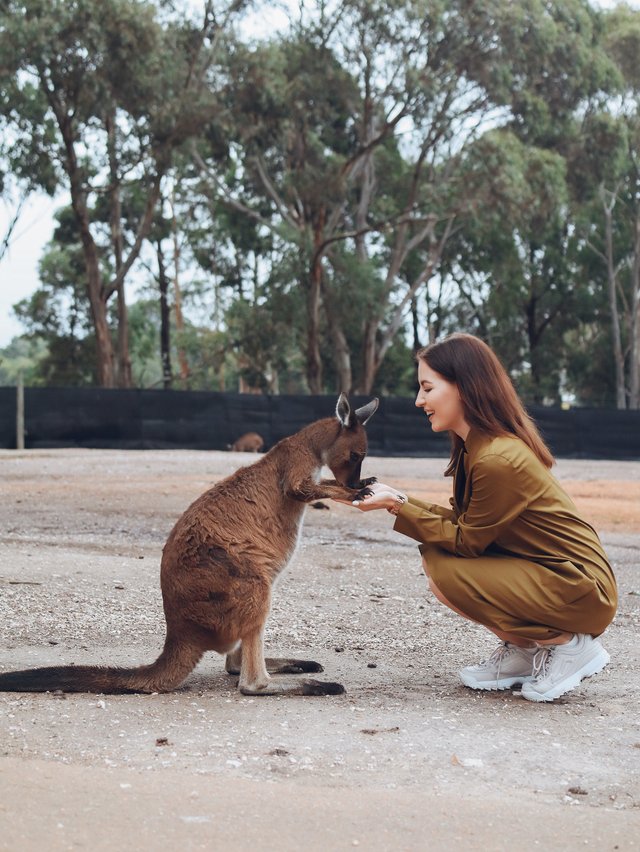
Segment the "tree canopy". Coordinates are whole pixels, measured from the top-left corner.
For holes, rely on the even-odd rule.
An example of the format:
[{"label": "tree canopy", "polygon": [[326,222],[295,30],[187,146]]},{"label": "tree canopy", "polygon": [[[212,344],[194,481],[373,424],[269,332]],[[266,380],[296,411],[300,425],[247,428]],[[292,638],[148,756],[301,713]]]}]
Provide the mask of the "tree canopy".
[{"label": "tree canopy", "polygon": [[[12,381],[19,363],[31,382],[234,389],[271,393],[352,391],[403,394],[413,389],[412,351],[446,333],[460,329],[481,335],[497,350],[527,401],[640,407],[640,74],[640,13],[625,5],[603,12],[586,0],[477,0],[321,0],[292,9],[288,26],[274,33],[265,23],[268,9],[235,0],[169,3],[149,0],[1,0],[0,13],[0,192],[17,204],[34,191],[66,196],[40,266],[40,288],[15,308],[26,334],[0,355],[0,380]],[[11,229],[0,237],[0,275],[3,249],[11,241]]]}]

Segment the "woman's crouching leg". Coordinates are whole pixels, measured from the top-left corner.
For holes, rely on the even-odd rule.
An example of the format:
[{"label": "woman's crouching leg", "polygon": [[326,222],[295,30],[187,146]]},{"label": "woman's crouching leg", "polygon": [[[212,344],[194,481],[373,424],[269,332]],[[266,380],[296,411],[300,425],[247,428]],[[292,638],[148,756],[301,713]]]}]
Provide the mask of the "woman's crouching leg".
[{"label": "woman's crouching leg", "polygon": [[529,561],[500,555],[485,555],[475,558],[458,557],[437,547],[422,544],[421,551],[429,584],[437,598],[454,611],[486,627],[503,640],[522,646],[559,637],[567,630],[558,608],[558,600],[544,599],[544,592],[535,574],[546,569]]},{"label": "woman's crouching leg", "polygon": [[516,635],[486,624],[461,609],[444,595],[442,591],[436,584],[429,572],[429,564],[426,556],[423,552],[422,559],[422,563],[430,590],[436,599],[450,609],[466,619],[475,623],[481,624],[488,629],[502,641],[511,643],[520,647],[530,647],[535,644],[529,640]]}]

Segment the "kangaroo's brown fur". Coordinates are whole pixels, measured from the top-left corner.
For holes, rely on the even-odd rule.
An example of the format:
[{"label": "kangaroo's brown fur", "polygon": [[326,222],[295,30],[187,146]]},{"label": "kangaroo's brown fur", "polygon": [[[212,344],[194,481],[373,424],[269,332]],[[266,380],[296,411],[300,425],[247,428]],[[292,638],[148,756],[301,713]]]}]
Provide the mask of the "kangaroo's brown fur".
[{"label": "kangaroo's brown fur", "polygon": [[[89,666],[52,667],[0,674],[0,691],[35,692],[58,690],[70,692],[164,692],[178,687],[209,649],[227,655],[226,670],[240,675],[239,688],[244,694],[328,694],[344,692],[342,685],[309,680],[288,683],[271,679],[268,672],[287,673],[323,671],[319,663],[301,660],[264,660],[263,631],[269,614],[272,585],[290,560],[298,541],[305,504],[323,498],[351,499],[366,492],[367,481],[360,480],[361,464],[368,448],[364,425],[378,407],[377,399],[354,412],[343,394],[336,409],[337,418],[321,419],[281,442],[258,461],[235,472],[200,496],[177,521],[164,547],[161,565],[161,585],[167,629],[164,649],[154,664],[133,668],[105,668]],[[321,465],[327,464],[337,479],[320,481]]]},{"label": "kangaroo's brown fur", "polygon": [[255,432],[249,432],[242,435],[233,442],[229,447],[230,451],[243,452],[261,452],[264,447],[264,440],[261,435]]}]

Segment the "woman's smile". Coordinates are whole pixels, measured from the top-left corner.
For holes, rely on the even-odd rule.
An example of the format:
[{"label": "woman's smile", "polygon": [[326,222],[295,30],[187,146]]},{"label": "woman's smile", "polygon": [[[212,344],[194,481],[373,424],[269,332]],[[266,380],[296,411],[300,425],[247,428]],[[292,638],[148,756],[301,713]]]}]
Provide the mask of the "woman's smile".
[{"label": "woman's smile", "polygon": [[462,404],[456,384],[448,381],[422,360],[418,366],[418,377],[419,389],[415,402],[415,406],[422,409],[434,431],[454,431],[464,437],[468,431],[468,426],[464,420]]}]

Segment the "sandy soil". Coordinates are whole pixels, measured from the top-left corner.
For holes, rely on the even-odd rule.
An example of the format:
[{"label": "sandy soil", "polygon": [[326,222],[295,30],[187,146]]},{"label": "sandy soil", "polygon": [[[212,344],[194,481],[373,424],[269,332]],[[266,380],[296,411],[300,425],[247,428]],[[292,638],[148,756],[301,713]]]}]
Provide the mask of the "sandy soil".
[{"label": "sandy soil", "polygon": [[[640,849],[640,727],[638,685],[640,606],[640,463],[560,461],[556,473],[601,534],[620,580],[620,611],[603,639],[613,658],[610,668],[550,706],[530,704],[515,693],[475,693],[459,685],[455,670],[486,655],[495,645],[488,633],[444,610],[428,595],[414,543],[394,533],[387,512],[363,514],[333,503],[329,511],[308,510],[301,547],[279,586],[266,636],[270,651],[318,659],[325,667],[325,678],[345,683],[345,696],[314,698],[252,698],[240,696],[217,655],[209,654],[177,693],[151,696],[39,695],[0,694],[0,849],[225,849],[509,850],[520,849]],[[0,669],[75,662],[131,664],[153,660],[162,646],[163,622],[158,576],[160,550],[172,525],[190,501],[214,481],[254,458],[233,453],[81,451],[0,452]],[[449,480],[442,480],[443,460],[368,459],[366,472],[417,494],[447,502]]]}]

